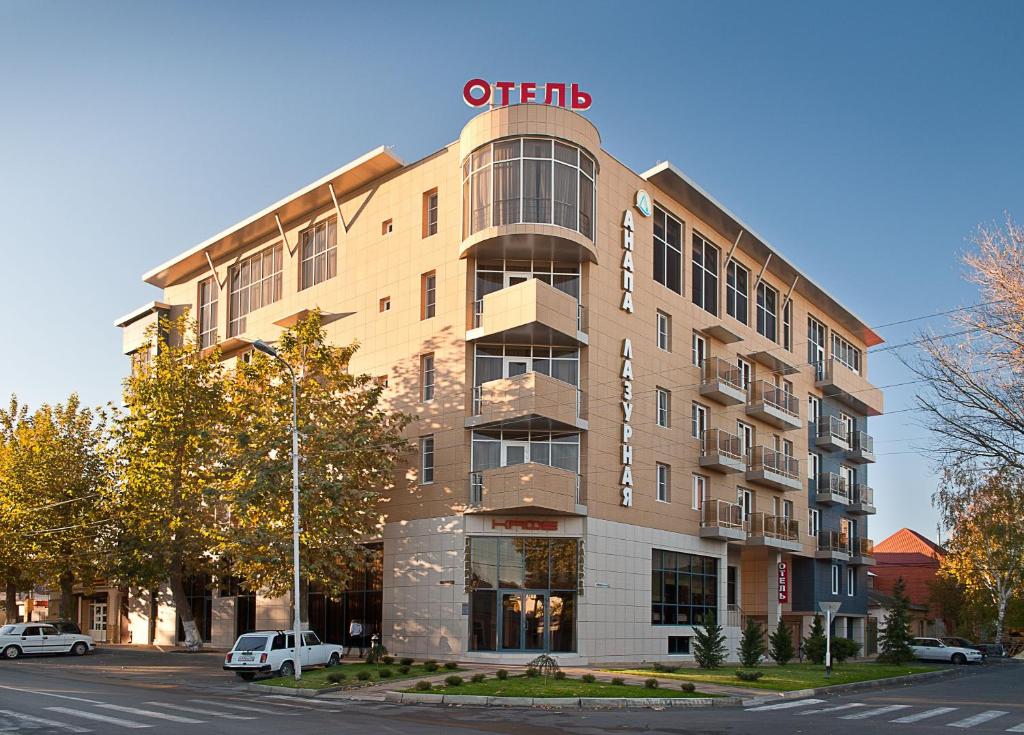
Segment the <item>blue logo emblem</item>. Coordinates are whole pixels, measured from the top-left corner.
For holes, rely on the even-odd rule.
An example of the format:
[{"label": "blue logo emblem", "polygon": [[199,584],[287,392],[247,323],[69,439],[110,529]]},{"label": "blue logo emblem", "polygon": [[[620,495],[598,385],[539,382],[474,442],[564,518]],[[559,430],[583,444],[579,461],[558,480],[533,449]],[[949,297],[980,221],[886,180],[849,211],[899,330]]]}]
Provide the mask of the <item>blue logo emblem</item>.
[{"label": "blue logo emblem", "polygon": [[642,215],[646,217],[650,216],[652,212],[652,207],[650,197],[648,193],[642,189],[637,191],[635,201],[635,206]]}]

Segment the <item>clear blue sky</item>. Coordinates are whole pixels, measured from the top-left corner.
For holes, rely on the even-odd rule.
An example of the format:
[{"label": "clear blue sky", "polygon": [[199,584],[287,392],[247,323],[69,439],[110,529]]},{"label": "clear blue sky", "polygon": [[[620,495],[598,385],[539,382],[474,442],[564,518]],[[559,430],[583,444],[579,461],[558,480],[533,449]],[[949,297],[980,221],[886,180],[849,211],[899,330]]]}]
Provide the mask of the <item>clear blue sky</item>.
[{"label": "clear blue sky", "polygon": [[[961,281],[958,259],[973,228],[1014,211],[1024,218],[1023,2],[698,3],[389,3],[0,2],[0,313],[4,314],[0,396],[15,392],[32,404],[62,399],[75,389],[91,404],[116,399],[126,365],[112,320],[159,294],[139,280],[141,273],[379,144],[389,144],[410,162],[454,139],[472,113],[460,100],[461,85],[469,78],[581,82],[596,100],[589,116],[600,127],[607,150],[638,171],[667,158],[687,172],[871,324],[881,324],[975,302],[975,292]],[[876,540],[905,524],[934,536],[933,474],[910,440],[926,435],[908,411],[872,421],[880,461],[870,470],[880,512],[870,523]],[[908,379],[893,354],[871,358],[871,378],[882,386]],[[910,339],[921,327],[945,328],[941,319],[882,330],[890,344]],[[888,409],[911,407],[915,385],[887,390]]]}]

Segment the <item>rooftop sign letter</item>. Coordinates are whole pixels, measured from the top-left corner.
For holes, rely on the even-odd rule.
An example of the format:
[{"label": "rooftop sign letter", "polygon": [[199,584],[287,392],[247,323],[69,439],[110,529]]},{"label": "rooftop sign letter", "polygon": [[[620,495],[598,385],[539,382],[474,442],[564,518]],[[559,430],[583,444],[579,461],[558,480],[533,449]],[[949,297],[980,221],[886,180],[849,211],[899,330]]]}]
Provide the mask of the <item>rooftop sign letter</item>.
[{"label": "rooftop sign letter", "polygon": [[[518,87],[520,104],[538,103],[539,97],[538,91],[540,87],[536,82],[521,82],[501,81],[490,83],[480,77],[469,80],[464,86],[463,93],[464,102],[471,107],[483,107],[491,103],[495,106],[502,107],[511,104],[512,93]],[[592,104],[592,95],[580,89],[579,83],[572,83],[568,86],[564,83],[549,82],[543,85],[544,91],[543,104],[564,107],[568,106],[574,110],[588,110]]]}]

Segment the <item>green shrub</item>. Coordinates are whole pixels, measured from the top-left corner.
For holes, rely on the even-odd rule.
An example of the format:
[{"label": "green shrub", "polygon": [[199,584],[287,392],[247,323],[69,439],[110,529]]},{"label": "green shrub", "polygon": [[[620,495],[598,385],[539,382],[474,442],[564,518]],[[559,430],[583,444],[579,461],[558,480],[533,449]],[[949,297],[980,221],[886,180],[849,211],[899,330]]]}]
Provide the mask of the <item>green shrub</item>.
[{"label": "green shrub", "polygon": [[496,671],[496,675],[497,679],[501,680],[505,680],[509,677],[509,672],[504,669],[500,669]]},{"label": "green shrub", "polygon": [[803,640],[803,652],[806,658],[813,664],[820,665],[824,663],[825,656],[826,640],[825,632],[821,617],[817,615],[813,618],[811,630],[808,637]]},{"label": "green shrub", "polygon": [[393,672],[388,668],[383,668],[378,671],[378,677],[382,679],[389,678],[393,677]]},{"label": "green shrub", "polygon": [[433,659],[425,659],[424,662],[425,665],[433,664],[436,665],[438,664],[437,660]]},{"label": "green shrub", "polygon": [[399,659],[400,665],[405,666],[409,666],[411,667],[414,663],[414,659],[410,657],[403,657]]},{"label": "green shrub", "polygon": [[849,658],[856,657],[861,647],[860,643],[848,638],[842,637],[837,638],[833,638],[831,642],[831,652],[834,663],[843,663]]},{"label": "green shrub", "polygon": [[648,689],[656,689],[659,687],[659,683],[658,679],[652,677],[645,680],[644,683],[644,687]]},{"label": "green shrub", "polygon": [[764,672],[753,670],[749,671],[740,669],[736,669],[735,674],[741,681],[756,681],[762,677]]},{"label": "green shrub", "polygon": [[687,681],[680,684],[680,690],[688,692],[695,692],[695,683]]},{"label": "green shrub", "polygon": [[446,685],[453,687],[457,687],[463,685],[463,678],[458,675],[450,675],[444,679]]},{"label": "green shrub", "polygon": [[439,667],[437,663],[432,661],[428,661],[423,664],[424,670],[428,672],[433,672],[437,671]]},{"label": "green shrub", "polygon": [[588,673],[581,676],[581,680],[586,683],[591,684],[596,681],[596,676],[592,674]]},{"label": "green shrub", "polygon": [[752,619],[748,618],[747,623],[743,631],[739,647],[739,658],[743,667],[752,668],[758,666],[765,652],[764,636],[760,625]]},{"label": "green shrub", "polygon": [[415,688],[420,691],[429,691],[432,689],[432,685],[430,681],[425,680],[421,680],[416,683]]},{"label": "green shrub", "polygon": [[555,671],[554,678],[557,680],[562,680],[566,679],[566,673],[560,670],[556,672]]},{"label": "green shrub", "polygon": [[680,669],[681,665],[665,664],[659,662],[655,662],[652,667],[655,672],[664,673],[674,673]]},{"label": "green shrub", "polygon": [[456,670],[458,667],[458,663],[454,661],[448,661],[444,663],[444,668],[448,670]]},{"label": "green shrub", "polygon": [[411,669],[411,665],[401,665],[397,668],[399,672],[404,675],[409,673]]},{"label": "green shrub", "polygon": [[625,680],[620,677],[615,677],[611,679],[611,684],[615,686],[625,686]]},{"label": "green shrub", "polygon": [[694,657],[699,666],[704,669],[714,669],[720,667],[726,656],[726,640],[721,626],[713,620],[702,627],[694,627],[694,634],[693,649]]},{"label": "green shrub", "polygon": [[540,676],[540,670],[532,668],[528,668],[525,673],[528,678],[536,678]]},{"label": "green shrub", "polygon": [[790,628],[780,617],[775,631],[769,635],[769,656],[780,666],[786,665],[791,660],[795,657],[794,643]]},{"label": "green shrub", "polygon": [[474,683],[480,683],[486,680],[486,674],[482,673],[477,673],[472,675],[471,680]]},{"label": "green shrub", "polygon": [[371,672],[363,670],[357,673],[357,678],[361,681],[368,681],[371,677]]},{"label": "green shrub", "polygon": [[387,655],[381,658],[381,663],[389,666],[395,664],[395,657]]},{"label": "green shrub", "polygon": [[326,678],[329,683],[334,684],[339,684],[347,678],[347,674],[343,672],[339,671],[333,671],[328,674]]}]

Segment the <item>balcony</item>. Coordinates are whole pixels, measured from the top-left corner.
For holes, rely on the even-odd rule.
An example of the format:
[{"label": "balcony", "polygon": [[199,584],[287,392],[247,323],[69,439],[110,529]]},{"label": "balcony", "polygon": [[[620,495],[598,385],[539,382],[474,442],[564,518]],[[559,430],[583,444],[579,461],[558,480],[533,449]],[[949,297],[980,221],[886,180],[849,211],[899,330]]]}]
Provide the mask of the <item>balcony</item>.
[{"label": "balcony", "polygon": [[873,497],[873,489],[865,484],[858,484],[854,487],[848,511],[850,514],[861,515],[872,515],[876,513]]},{"label": "balcony", "polygon": [[474,303],[473,327],[466,332],[466,341],[485,339],[489,341],[519,344],[545,344],[576,345],[588,343],[584,311],[575,298],[538,279],[530,279],[521,283],[488,294]]},{"label": "balcony", "polygon": [[796,459],[767,447],[759,446],[751,449],[745,478],[748,481],[783,491],[790,490],[798,491],[803,489],[799,474],[799,465]]},{"label": "balcony", "polygon": [[469,478],[470,512],[513,511],[524,513],[536,512],[581,515],[587,514],[579,475],[568,470],[539,463],[527,463],[471,472]]},{"label": "balcony", "polygon": [[815,502],[831,505],[848,505],[850,501],[850,490],[847,479],[835,473],[819,473],[815,498]]},{"label": "balcony", "polygon": [[846,534],[834,531],[820,531],[818,535],[815,558],[824,560],[837,561],[848,561],[851,556],[851,545],[850,540]]},{"label": "balcony", "polygon": [[588,429],[588,422],[581,417],[581,391],[575,386],[538,372],[528,372],[516,376],[490,381],[473,388],[472,415],[465,420],[465,428],[500,427],[514,429],[554,430],[568,428],[582,430]]},{"label": "balcony", "polygon": [[873,540],[865,538],[859,538],[854,541],[853,548],[853,552],[849,560],[850,565],[865,566],[874,566],[876,563],[874,556]]},{"label": "balcony", "polygon": [[817,428],[815,442],[816,447],[830,451],[848,451],[851,447],[849,434],[847,425],[837,417],[831,416],[822,416],[816,423]]},{"label": "balcony", "polygon": [[742,386],[741,374],[739,368],[720,358],[710,357],[703,360],[701,367],[701,383],[699,391],[701,395],[724,405],[737,405],[746,402],[746,392]]},{"label": "balcony", "polygon": [[793,519],[760,512],[750,515],[748,522],[749,537],[746,544],[753,546],[761,546],[794,552],[801,552],[803,547],[799,539],[799,522]]},{"label": "balcony", "polygon": [[701,445],[701,453],[699,459],[699,466],[727,473],[744,472],[746,468],[746,463],[743,455],[740,437],[718,429],[710,429],[703,431]]},{"label": "balcony", "polygon": [[876,460],[873,445],[873,437],[864,432],[853,432],[851,445],[846,455],[847,460],[859,464],[874,463]]},{"label": "balcony", "polygon": [[882,391],[870,384],[865,378],[834,359],[829,359],[816,367],[816,386],[822,390],[825,395],[836,399],[851,408],[854,412],[868,416],[882,415],[884,408],[884,403]]},{"label": "balcony", "polygon": [[743,541],[747,539],[746,524],[743,518],[743,510],[740,505],[721,500],[704,500],[701,506],[701,520],[700,537],[724,541]]},{"label": "balcony", "polygon": [[746,407],[746,413],[782,430],[800,429],[803,425],[799,411],[799,402],[797,398],[779,387],[765,381],[761,380],[751,383],[749,391],[749,401]]}]

